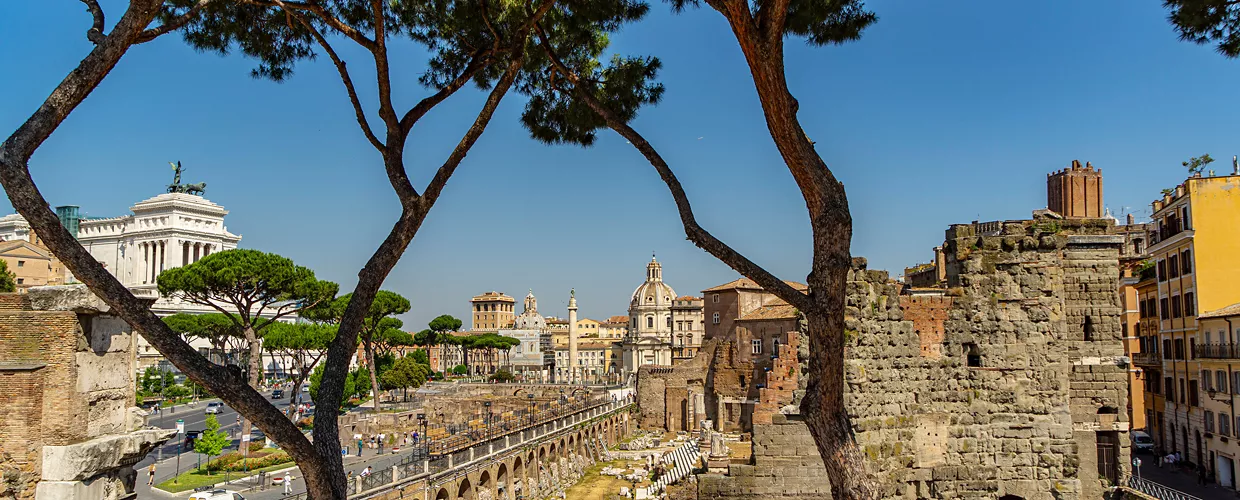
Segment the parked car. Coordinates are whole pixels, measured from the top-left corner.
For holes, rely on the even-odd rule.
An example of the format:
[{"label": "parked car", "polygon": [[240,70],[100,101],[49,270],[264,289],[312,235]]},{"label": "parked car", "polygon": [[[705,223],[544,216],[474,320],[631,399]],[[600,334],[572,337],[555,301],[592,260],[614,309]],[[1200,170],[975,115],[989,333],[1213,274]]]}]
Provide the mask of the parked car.
[{"label": "parked car", "polygon": [[208,491],[195,492],[189,496],[188,500],[246,500],[240,493],[223,489],[213,489]]},{"label": "parked car", "polygon": [[204,410],[204,414],[217,414],[221,413],[224,405],[220,402],[209,402]]},{"label": "parked car", "polygon": [[1149,434],[1143,431],[1136,430],[1131,433],[1133,451],[1151,453],[1152,453],[1154,448],[1154,442]]},{"label": "parked car", "polygon": [[272,391],[272,399],[283,399],[284,397],[284,391],[281,389],[276,389]]}]

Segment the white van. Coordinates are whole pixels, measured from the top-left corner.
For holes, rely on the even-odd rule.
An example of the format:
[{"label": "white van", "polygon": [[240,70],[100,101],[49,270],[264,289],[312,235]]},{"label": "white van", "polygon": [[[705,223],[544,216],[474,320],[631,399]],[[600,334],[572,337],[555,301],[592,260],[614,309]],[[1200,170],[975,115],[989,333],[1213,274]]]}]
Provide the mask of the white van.
[{"label": "white van", "polygon": [[1143,452],[1152,453],[1154,448],[1154,443],[1150,435],[1143,431],[1135,430],[1131,432],[1132,446],[1133,450],[1137,452]]},{"label": "white van", "polygon": [[187,500],[245,500],[243,496],[238,493],[222,489],[214,489],[214,490],[192,493]]}]

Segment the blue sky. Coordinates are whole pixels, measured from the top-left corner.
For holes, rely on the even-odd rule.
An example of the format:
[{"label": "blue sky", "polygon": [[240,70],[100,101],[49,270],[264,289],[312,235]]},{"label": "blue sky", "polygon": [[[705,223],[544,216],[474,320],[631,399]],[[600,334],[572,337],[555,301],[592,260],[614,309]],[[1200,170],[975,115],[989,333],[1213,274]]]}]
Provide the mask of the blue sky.
[{"label": "blue sky", "polygon": [[[853,253],[897,274],[902,267],[926,260],[950,223],[1023,217],[1045,205],[1045,174],[1080,158],[1104,170],[1106,204],[1116,213],[1145,214],[1158,191],[1183,179],[1182,160],[1210,152],[1219,171],[1229,170],[1240,114],[1240,63],[1177,39],[1157,2],[1122,0],[1023,2],[885,0],[868,2],[881,19],[858,43],[818,49],[790,39],[787,52],[788,80],[801,105],[801,123],[848,190],[855,223]],[[135,202],[159,193],[169,180],[168,161],[183,161],[188,182],[208,182],[207,198],[232,210],[226,222],[245,247],[280,253],[349,288],[399,210],[376,154],[357,129],[342,87],[327,59],[302,64],[293,79],[281,85],[249,77],[252,60],[193,52],[175,35],[132,49],[107,79],[34,156],[31,170],[51,204],[78,204],[90,216],[121,216]],[[520,297],[531,287],[541,299],[540,313],[564,316],[570,287],[576,287],[582,316],[598,318],[626,313],[628,296],[644,277],[644,265],[656,251],[669,283],[684,295],[736,278],[735,273],[686,241],[669,195],[652,168],[624,140],[606,130],[592,149],[538,144],[518,124],[521,96],[509,95],[384,286],[413,300],[406,326],[414,330],[439,313],[468,319],[468,297],[492,289]],[[803,281],[811,253],[804,203],[769,139],[744,62],[723,18],[709,10],[674,15],[657,2],[647,20],[613,37],[615,51],[660,56],[667,91],[661,105],[644,111],[635,123],[678,172],[703,226],[785,279]],[[84,34],[90,20],[79,1],[53,2],[7,2],[0,6],[0,57],[8,73],[0,82],[0,131],[13,131],[90,48]],[[406,156],[416,185],[424,185],[472,120],[484,96],[470,89],[442,104],[416,127]],[[411,46],[398,52],[394,82],[399,103],[409,105],[428,93],[415,83],[425,57]],[[356,50],[342,50],[365,83],[366,67]],[[120,1],[104,1],[112,21],[120,17]],[[363,98],[373,105],[373,86],[361,82]]]}]

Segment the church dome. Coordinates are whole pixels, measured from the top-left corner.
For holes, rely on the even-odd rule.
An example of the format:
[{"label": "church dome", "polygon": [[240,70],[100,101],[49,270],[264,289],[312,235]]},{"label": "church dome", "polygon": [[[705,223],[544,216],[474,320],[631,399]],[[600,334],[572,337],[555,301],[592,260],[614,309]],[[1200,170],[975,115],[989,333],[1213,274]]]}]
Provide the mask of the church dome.
[{"label": "church dome", "polygon": [[677,295],[671,287],[662,281],[662,270],[661,265],[652,256],[652,260],[647,267],[647,280],[636,288],[631,297],[631,305],[669,305]]}]

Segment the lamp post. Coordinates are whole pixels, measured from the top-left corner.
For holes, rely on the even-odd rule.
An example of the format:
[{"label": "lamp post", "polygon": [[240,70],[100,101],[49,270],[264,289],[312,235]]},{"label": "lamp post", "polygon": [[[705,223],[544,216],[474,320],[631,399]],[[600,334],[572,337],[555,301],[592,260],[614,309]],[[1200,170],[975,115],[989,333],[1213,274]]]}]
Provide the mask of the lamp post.
[{"label": "lamp post", "polygon": [[420,442],[416,444],[423,445],[426,438],[425,432],[426,426],[426,419],[424,413],[417,413],[417,428],[422,432],[419,435]]},{"label": "lamp post", "polygon": [[531,427],[534,423],[534,396],[532,393],[527,395],[530,409],[529,411],[530,423]]},{"label": "lamp post", "polygon": [[485,436],[488,441],[491,437],[491,416],[492,418],[491,407],[492,403],[489,401],[484,402],[484,406],[487,412],[486,425],[486,431]]}]

